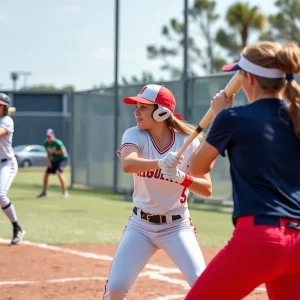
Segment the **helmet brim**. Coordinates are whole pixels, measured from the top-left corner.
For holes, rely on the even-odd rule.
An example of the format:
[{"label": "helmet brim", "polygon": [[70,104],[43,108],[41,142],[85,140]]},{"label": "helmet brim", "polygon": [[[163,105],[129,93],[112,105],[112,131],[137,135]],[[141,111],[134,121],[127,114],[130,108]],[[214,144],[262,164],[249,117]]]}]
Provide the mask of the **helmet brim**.
[{"label": "helmet brim", "polygon": [[131,97],[125,97],[123,100],[123,101],[125,104],[134,105],[137,103],[150,104],[154,105],[155,103],[151,101],[138,96],[135,96]]}]

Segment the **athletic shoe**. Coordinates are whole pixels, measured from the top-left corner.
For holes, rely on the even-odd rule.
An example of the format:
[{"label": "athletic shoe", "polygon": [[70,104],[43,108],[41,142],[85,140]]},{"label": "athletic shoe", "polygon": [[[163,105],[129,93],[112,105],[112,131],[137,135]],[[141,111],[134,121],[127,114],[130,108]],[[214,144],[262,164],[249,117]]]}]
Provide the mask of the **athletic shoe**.
[{"label": "athletic shoe", "polygon": [[21,242],[25,234],[25,232],[21,227],[17,227],[13,229],[13,237],[11,241],[11,244],[17,244]]},{"label": "athletic shoe", "polygon": [[37,198],[46,197],[47,196],[47,192],[46,191],[42,191],[38,196],[37,194]]},{"label": "athletic shoe", "polygon": [[64,191],[66,192],[63,192],[63,198],[65,198],[69,197],[69,195],[68,191]]}]

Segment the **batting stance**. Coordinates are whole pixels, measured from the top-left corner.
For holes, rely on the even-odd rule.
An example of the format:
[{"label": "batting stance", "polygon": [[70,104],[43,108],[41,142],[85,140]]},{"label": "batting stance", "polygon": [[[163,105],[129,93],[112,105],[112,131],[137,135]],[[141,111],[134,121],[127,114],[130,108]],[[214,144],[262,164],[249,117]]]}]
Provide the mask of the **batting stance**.
[{"label": "batting stance", "polygon": [[199,139],[195,140],[187,149],[179,164],[175,153],[179,150],[189,136],[194,130],[192,126],[178,119],[174,114],[176,103],[174,96],[170,90],[163,86],[151,84],[144,87],[136,97],[127,97],[122,100],[127,104],[136,105],[134,116],[138,126],[127,129],[123,135],[121,146],[118,152],[124,172],[133,174],[134,184],[133,201],[135,205],[113,260],[104,296],[104,300],[114,300],[125,299],[128,292],[139,274],[153,254],[159,249],[164,249],[170,257],[183,273],[191,287],[205,267],[205,263],[192,222],[188,208],[187,199],[190,190],[199,195],[210,196],[212,187],[209,173],[202,175],[197,178],[188,175],[188,164],[193,151],[199,144]]},{"label": "batting stance", "polygon": [[0,93],[0,204],[3,211],[8,218],[11,222],[13,227],[13,236],[10,244],[18,244],[22,239],[25,233],[25,232],[18,223],[17,218],[16,212],[14,206],[10,201],[7,196],[10,187],[18,171],[18,165],[16,160],[14,154],[12,146],[12,142],[14,130],[14,122],[12,118],[8,115],[8,110],[10,103],[10,99],[5,93]]},{"label": "batting stance", "polygon": [[300,88],[291,73],[300,73],[300,50],[296,44],[279,45],[271,42],[261,42],[244,48],[239,62],[225,67],[224,70],[239,70],[241,85],[250,103],[246,106],[224,109],[231,105],[230,99],[226,99],[223,91],[217,94],[211,104],[216,117],[204,143],[196,150],[191,160],[190,170],[195,177],[209,172],[218,154],[224,156],[227,151],[230,160],[234,202],[233,221],[235,228],[233,235],[227,246],[218,254],[201,275],[187,296],[186,300],[197,300],[226,299],[235,300],[242,299],[260,284],[265,283],[270,300],[300,299]]}]

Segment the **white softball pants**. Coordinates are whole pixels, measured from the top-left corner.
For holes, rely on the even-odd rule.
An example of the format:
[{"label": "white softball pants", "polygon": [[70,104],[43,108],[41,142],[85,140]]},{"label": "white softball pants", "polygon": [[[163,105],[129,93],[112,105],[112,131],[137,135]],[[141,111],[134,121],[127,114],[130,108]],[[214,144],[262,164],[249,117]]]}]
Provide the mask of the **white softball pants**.
[{"label": "white softball pants", "polygon": [[205,269],[205,262],[197,238],[194,227],[189,218],[182,219],[166,224],[151,224],[133,214],[130,219],[119,244],[112,263],[108,280],[106,286],[103,300],[124,300],[130,289],[133,285],[136,279],[151,257],[158,249],[164,249],[183,274],[189,285],[191,286]]},{"label": "white softball pants", "polygon": [[15,158],[14,158],[6,161],[7,162],[0,163],[0,207],[3,208],[8,207],[6,206],[10,204],[9,198],[8,200],[7,194],[12,183],[18,171],[18,166],[17,162]]}]

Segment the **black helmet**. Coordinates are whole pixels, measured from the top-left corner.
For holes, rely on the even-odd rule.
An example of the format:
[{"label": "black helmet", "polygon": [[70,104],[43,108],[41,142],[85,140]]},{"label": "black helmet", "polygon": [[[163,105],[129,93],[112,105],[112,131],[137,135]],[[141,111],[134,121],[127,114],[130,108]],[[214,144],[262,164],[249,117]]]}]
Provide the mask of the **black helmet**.
[{"label": "black helmet", "polygon": [[0,93],[0,104],[2,105],[9,106],[11,102],[10,98],[4,93]]}]

